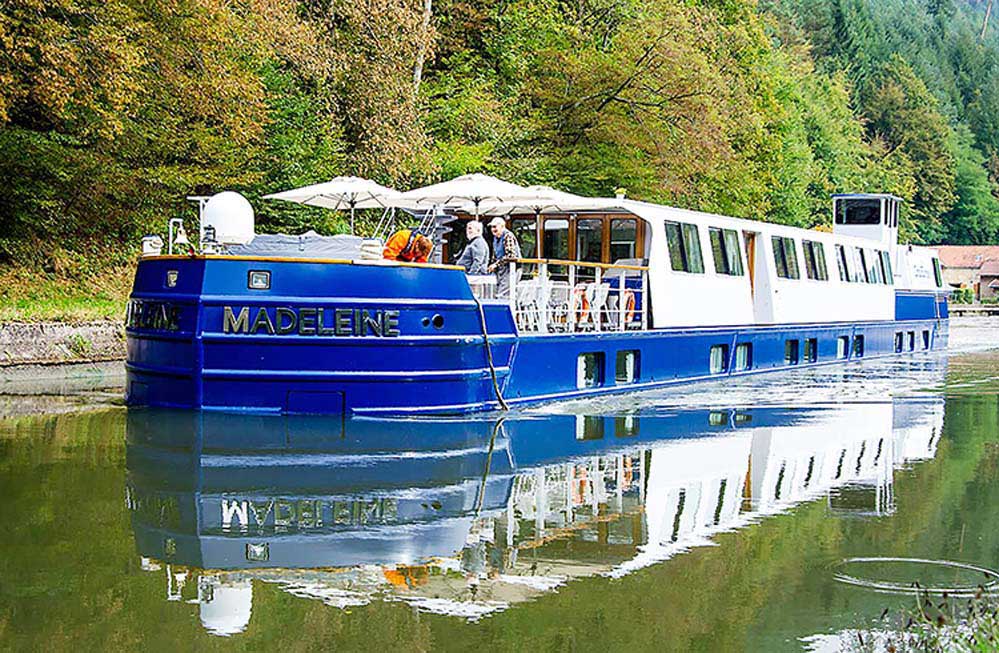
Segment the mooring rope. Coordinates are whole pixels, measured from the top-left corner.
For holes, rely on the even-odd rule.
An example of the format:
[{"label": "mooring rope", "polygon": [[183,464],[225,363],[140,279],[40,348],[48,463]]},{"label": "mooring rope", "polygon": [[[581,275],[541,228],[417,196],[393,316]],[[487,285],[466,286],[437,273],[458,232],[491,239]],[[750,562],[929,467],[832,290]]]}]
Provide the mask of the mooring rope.
[{"label": "mooring rope", "polygon": [[476,503],[475,512],[476,517],[480,514],[483,504],[487,480],[491,469],[491,462],[493,455],[497,436],[502,427],[503,423],[506,417],[502,416],[494,423],[488,448],[487,457]]},{"label": "mooring rope", "polygon": [[491,346],[487,330],[485,316],[483,307],[479,299],[473,294],[473,300],[475,301],[478,311],[481,332],[483,336],[487,362],[490,371],[492,383],[496,397],[503,410],[510,410],[503,396],[498,383],[497,376],[491,350]]}]

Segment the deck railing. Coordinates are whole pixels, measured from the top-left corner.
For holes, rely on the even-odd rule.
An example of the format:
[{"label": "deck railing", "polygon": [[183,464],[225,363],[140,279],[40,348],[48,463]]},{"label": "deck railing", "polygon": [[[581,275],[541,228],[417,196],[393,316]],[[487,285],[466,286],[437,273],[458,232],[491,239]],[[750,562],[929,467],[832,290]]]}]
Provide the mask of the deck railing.
[{"label": "deck railing", "polygon": [[648,270],[647,266],[596,263],[553,259],[520,259],[510,263],[510,294],[508,298],[519,329],[523,332],[546,333],[562,333],[640,330],[647,329],[648,283]]}]

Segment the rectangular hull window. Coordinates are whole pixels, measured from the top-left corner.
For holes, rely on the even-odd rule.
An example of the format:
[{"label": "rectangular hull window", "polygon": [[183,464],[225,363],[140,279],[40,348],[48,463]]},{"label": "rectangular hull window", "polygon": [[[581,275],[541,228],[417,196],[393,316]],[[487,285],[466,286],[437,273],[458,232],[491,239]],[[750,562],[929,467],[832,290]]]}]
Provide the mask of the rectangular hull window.
[{"label": "rectangular hull window", "polygon": [[907,333],[907,347],[908,351],[915,351],[915,332],[911,331]]},{"label": "rectangular hull window", "polygon": [[930,330],[922,330],[922,345],[923,349],[930,349]]},{"label": "rectangular hull window", "polygon": [[736,344],[734,370],[737,371],[745,371],[751,369],[752,365],[752,343],[741,343],[737,345]]},{"label": "rectangular hull window", "polygon": [[602,416],[576,415],[576,440],[583,441],[603,440],[605,433],[605,421]]},{"label": "rectangular hull window", "polygon": [[837,338],[837,359],[845,359],[848,357],[849,341],[849,336],[841,336]]},{"label": "rectangular hull window", "polygon": [[804,357],[806,362],[813,363],[817,361],[817,339],[813,338],[805,339],[805,344]]},{"label": "rectangular hull window", "polygon": [[799,341],[796,339],[785,341],[785,365],[797,365],[799,361]]},{"label": "rectangular hull window", "polygon": [[601,351],[581,354],[577,357],[577,388],[581,389],[601,386],[603,382],[604,354]]},{"label": "rectangular hull window", "polygon": [[903,351],[903,332],[895,332],[895,352],[899,353]]},{"label": "rectangular hull window", "polygon": [[719,374],[723,373],[727,370],[728,354],[728,345],[715,345],[710,348],[710,374]]},{"label": "rectangular hull window", "polygon": [[858,335],[854,336],[853,343],[853,357],[858,358],[864,355],[864,335]]},{"label": "rectangular hull window", "polygon": [[617,384],[628,384],[633,383],[637,380],[638,374],[638,363],[639,355],[637,350],[626,350],[624,351],[618,351],[616,355],[616,365],[615,380]]}]

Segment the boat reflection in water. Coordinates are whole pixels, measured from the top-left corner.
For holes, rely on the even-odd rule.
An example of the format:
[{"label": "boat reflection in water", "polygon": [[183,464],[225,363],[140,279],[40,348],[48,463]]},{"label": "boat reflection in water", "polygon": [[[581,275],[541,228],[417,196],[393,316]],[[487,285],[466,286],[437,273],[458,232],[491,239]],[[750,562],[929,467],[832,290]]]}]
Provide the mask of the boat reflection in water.
[{"label": "boat reflection in water", "polygon": [[835,513],[886,514],[893,510],[892,473],[901,464],[934,456],[943,418],[943,401],[934,398],[796,408],[653,411],[621,416],[514,415],[503,420],[386,420],[293,416],[252,416],[137,410],[128,413],[127,501],[143,569],[165,574],[167,600],[198,602],[204,628],[222,636],[243,631],[251,620],[253,581],[273,583],[290,594],[344,608],[381,600],[403,601],[422,610],[475,619],[552,590],[576,578],[597,575],[620,576],[708,542],[713,534],[739,527],[802,502],[826,497]]}]

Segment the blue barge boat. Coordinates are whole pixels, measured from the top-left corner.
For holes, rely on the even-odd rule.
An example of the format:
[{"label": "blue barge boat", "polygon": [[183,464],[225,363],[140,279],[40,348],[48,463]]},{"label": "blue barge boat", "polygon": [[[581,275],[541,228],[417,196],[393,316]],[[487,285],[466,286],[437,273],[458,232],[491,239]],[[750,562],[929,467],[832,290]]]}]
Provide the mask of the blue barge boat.
[{"label": "blue barge boat", "polygon": [[[889,195],[835,195],[832,233],[696,212],[618,198],[592,199],[580,210],[506,212],[508,226],[522,242],[522,258],[510,264],[513,283],[509,298],[494,298],[459,266],[372,260],[362,255],[332,258],[217,247],[210,241],[199,255],[145,255],[139,262],[127,314],[127,404],[178,408],[279,413],[366,414],[467,413],[535,402],[627,392],[679,383],[936,350],[947,346],[947,296],[935,250],[897,243],[899,199]],[[455,259],[459,231],[434,234],[443,261]],[[477,219],[479,202],[445,212],[455,221]]]}]

